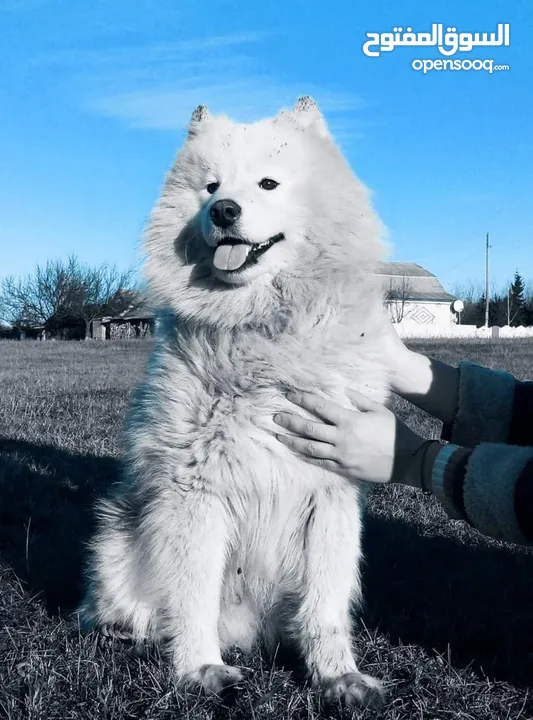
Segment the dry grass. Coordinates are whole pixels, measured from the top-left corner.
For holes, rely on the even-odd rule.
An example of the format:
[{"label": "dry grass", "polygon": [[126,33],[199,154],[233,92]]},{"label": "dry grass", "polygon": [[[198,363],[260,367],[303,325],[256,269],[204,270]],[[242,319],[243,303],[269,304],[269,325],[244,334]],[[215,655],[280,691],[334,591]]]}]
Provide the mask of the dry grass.
[{"label": "dry grass", "polygon": [[[337,709],[325,712],[318,699],[290,671],[271,667],[258,656],[234,659],[250,668],[250,680],[232,708],[223,708],[199,696],[184,696],[174,687],[169,668],[154,649],[140,653],[120,642],[101,642],[94,634],[82,637],[68,613],[79,598],[83,543],[92,529],[91,502],[116,476],[121,422],[132,386],[140,376],[149,349],[147,344],[23,343],[1,342],[0,347],[0,554],[0,718],[78,719],[167,718],[295,718],[299,720],[352,716]],[[359,718],[515,720],[533,718],[533,701],[527,689],[533,678],[533,556],[529,551],[486,540],[460,523],[449,521],[434,500],[409,489],[380,487],[372,496],[365,533],[365,568],[366,606],[356,637],[365,671],[382,676],[389,686],[389,702],[384,711],[356,713]],[[533,347],[528,341],[508,343],[427,343],[419,349],[451,362],[468,357],[489,366],[506,368],[522,379],[533,373]],[[411,424],[429,436],[439,431],[435,422],[402,403],[397,408]]]}]

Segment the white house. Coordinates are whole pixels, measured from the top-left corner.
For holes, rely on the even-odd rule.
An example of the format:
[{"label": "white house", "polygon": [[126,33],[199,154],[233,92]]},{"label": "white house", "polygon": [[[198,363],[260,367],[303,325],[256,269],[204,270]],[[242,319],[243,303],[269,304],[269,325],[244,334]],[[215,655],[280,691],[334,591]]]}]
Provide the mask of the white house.
[{"label": "white house", "polygon": [[457,315],[452,308],[452,304],[457,298],[445,291],[437,277],[416,263],[406,263],[388,262],[379,264],[378,273],[383,279],[383,285],[387,298],[387,305],[393,322],[398,323],[405,329],[414,331],[418,328],[424,330],[429,328],[446,330],[457,323]]}]

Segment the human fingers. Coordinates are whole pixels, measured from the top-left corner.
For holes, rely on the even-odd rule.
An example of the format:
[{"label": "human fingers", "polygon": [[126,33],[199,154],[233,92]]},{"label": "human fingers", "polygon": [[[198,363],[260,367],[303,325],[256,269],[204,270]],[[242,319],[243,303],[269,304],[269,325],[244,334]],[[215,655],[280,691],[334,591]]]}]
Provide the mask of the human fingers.
[{"label": "human fingers", "polygon": [[287,398],[293,403],[325,420],[331,424],[337,424],[342,420],[346,413],[346,409],[332,401],[323,398],[313,393],[304,393],[292,391],[287,394]]},{"label": "human fingers", "polygon": [[335,444],[336,432],[336,428],[331,425],[327,425],[323,423],[311,421],[300,416],[285,412],[275,414],[273,420],[279,425],[289,430],[298,436],[331,444]]}]

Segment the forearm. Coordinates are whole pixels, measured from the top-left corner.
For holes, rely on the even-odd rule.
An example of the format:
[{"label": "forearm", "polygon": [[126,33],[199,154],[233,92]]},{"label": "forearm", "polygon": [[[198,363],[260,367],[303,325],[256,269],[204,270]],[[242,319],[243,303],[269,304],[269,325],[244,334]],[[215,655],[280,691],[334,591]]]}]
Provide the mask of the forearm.
[{"label": "forearm", "polygon": [[414,352],[407,350],[401,353],[396,366],[391,373],[391,384],[394,392],[413,404],[446,424],[451,423],[455,416],[458,404],[460,375],[458,369],[436,360]]},{"label": "forearm", "polygon": [[437,497],[451,518],[464,520],[484,534],[498,539],[526,545],[533,544],[533,448],[501,445],[493,443],[484,443],[473,449],[435,442],[431,446],[421,472],[423,488]]},{"label": "forearm", "polygon": [[402,352],[397,352],[391,372],[391,386],[393,391],[440,420],[444,423],[442,438],[456,444],[472,448],[482,442],[527,446],[533,445],[533,382],[520,382],[511,373],[487,368],[468,361],[460,361],[458,369],[404,348]]}]

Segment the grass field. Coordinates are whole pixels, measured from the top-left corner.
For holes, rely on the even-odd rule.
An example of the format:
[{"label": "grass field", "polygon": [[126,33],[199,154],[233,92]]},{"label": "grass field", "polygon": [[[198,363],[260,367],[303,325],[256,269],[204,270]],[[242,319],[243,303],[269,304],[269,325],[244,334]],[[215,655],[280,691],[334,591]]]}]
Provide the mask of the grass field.
[{"label": "grass field", "polygon": [[[0,718],[57,720],[204,718],[309,718],[350,717],[352,713],[321,709],[320,700],[287,670],[273,669],[259,657],[233,658],[250,669],[250,680],[232,708],[224,708],[198,695],[183,696],[173,685],[169,668],[154,649],[141,652],[117,641],[103,641],[93,634],[83,637],[67,614],[79,598],[83,544],[92,529],[91,501],[115,478],[120,447],[120,430],[130,391],[142,372],[149,348],[148,344],[42,343],[0,342]],[[533,643],[533,553],[485,539],[462,524],[448,520],[436,501],[411,489],[379,488],[374,492],[367,515],[364,543],[366,558],[364,577],[366,605],[356,635],[363,671],[383,677],[389,689],[388,705],[381,712],[363,711],[354,717],[393,720],[513,720],[533,718]],[[521,378],[533,375],[533,342],[427,343],[418,349],[453,363],[462,357],[509,370]],[[401,403],[397,409],[412,425],[430,436],[440,431],[435,422]]]}]

